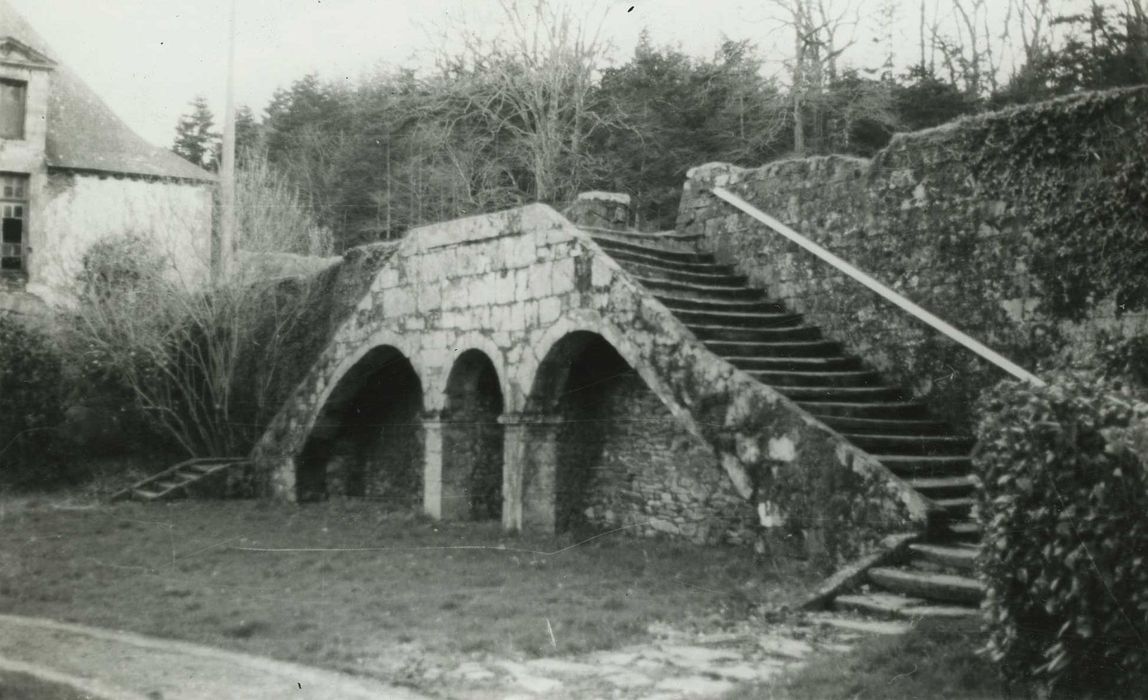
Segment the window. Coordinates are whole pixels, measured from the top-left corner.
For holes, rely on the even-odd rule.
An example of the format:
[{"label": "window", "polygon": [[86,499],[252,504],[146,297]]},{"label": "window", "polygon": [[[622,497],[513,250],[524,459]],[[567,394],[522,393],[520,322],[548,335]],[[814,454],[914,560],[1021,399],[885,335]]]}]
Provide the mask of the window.
[{"label": "window", "polygon": [[19,81],[0,79],[0,138],[11,139],[23,139],[25,118],[27,83]]},{"label": "window", "polygon": [[0,235],[0,272],[21,272],[25,270],[27,206],[27,196],[28,180],[27,176],[0,174],[0,213],[2,224]]}]

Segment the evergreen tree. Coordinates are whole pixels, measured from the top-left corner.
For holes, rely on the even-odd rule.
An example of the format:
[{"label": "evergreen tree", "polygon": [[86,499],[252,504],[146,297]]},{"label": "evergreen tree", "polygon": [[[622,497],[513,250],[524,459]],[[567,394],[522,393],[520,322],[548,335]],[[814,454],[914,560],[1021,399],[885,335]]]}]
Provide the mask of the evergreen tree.
[{"label": "evergreen tree", "polygon": [[236,110],[235,119],[235,135],[237,159],[242,160],[261,148],[260,125],[256,122],[254,114],[250,107],[242,106]]},{"label": "evergreen tree", "polygon": [[218,151],[219,134],[213,131],[214,117],[203,96],[197,96],[190,103],[191,111],[180,117],[176,127],[176,136],[172,150],[178,155],[198,166],[213,170],[217,167],[216,155]]}]

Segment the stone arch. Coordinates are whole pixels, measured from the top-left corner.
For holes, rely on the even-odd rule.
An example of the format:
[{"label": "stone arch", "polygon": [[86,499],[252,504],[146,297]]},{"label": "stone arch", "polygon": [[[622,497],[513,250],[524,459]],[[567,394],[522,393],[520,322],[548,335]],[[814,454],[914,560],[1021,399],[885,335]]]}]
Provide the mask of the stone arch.
[{"label": "stone arch", "polygon": [[609,437],[617,431],[620,414],[617,404],[620,393],[635,385],[648,393],[645,384],[634,369],[602,334],[584,330],[575,330],[563,336],[552,345],[540,362],[527,399],[527,413],[535,428],[526,434],[523,507],[529,524],[560,533],[581,530],[592,523],[586,512],[592,510],[601,490],[610,488],[609,479],[598,473]]},{"label": "stone arch", "polygon": [[476,349],[469,349],[458,356],[447,378],[442,415],[442,467],[441,516],[445,519],[498,520],[502,513],[503,445],[504,428],[500,421],[505,405],[502,383],[494,363],[486,353]]},{"label": "stone arch", "polygon": [[481,352],[489,359],[498,381],[499,389],[503,397],[507,411],[514,410],[513,392],[509,382],[509,372],[505,364],[504,350],[497,345],[488,335],[480,332],[472,332],[455,339],[452,343],[453,351],[450,356],[441,361],[442,366],[435,372],[427,374],[427,391],[428,411],[442,410],[445,406],[450,378],[449,371],[464,353],[470,351]]},{"label": "stone arch", "polygon": [[346,361],[324,391],[296,463],[296,499],[300,501],[317,500],[333,495],[375,498],[405,508],[417,502],[421,493],[424,443],[422,416],[424,407],[422,382],[409,357],[393,345],[365,343],[360,351]]},{"label": "stone arch", "polygon": [[565,338],[576,333],[586,333],[600,336],[615,349],[622,358],[632,367],[651,390],[662,399],[663,404],[681,423],[684,428],[695,436],[704,439],[700,429],[689,412],[675,403],[672,391],[643,359],[642,349],[633,343],[630,335],[605,319],[596,310],[580,309],[571,311],[557,322],[548,327],[542,335],[532,338],[531,346],[544,349],[546,353],[533,357],[526,355],[516,367],[514,381],[521,389],[524,395],[518,402],[524,413],[537,415],[539,411],[536,387],[544,371],[544,364],[557,346]]}]

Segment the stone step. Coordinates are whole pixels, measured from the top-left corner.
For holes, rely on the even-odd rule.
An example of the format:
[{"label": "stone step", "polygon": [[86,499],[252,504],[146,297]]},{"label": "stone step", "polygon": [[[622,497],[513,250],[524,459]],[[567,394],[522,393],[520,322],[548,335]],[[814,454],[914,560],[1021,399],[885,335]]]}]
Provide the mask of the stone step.
[{"label": "stone step", "polygon": [[968,455],[974,444],[973,438],[950,435],[922,435],[868,434],[845,431],[845,437],[862,449],[872,453],[907,455]]},{"label": "stone step", "polygon": [[668,259],[654,255],[622,249],[607,250],[610,257],[626,268],[632,265],[638,265],[671,271],[690,272],[708,274],[722,274],[733,275],[737,273],[732,265],[722,265],[715,262],[704,262]]},{"label": "stone step", "polygon": [[830,417],[873,418],[888,419],[919,418],[927,414],[927,408],[919,402],[892,401],[874,402],[844,401],[800,401],[799,404],[817,418]]},{"label": "stone step", "polygon": [[897,401],[902,397],[903,391],[897,387],[880,386],[858,387],[793,386],[776,387],[779,392],[796,401],[807,402],[813,401],[840,402],[869,401],[873,402],[886,401]]},{"label": "stone step", "polygon": [[591,237],[602,249],[608,253],[620,250],[643,255],[669,261],[675,261],[705,263],[716,264],[712,254],[702,253],[687,249],[683,246],[666,246],[644,240],[635,240],[623,236],[606,234],[596,234]]},{"label": "stone step", "polygon": [[970,572],[974,570],[979,551],[978,547],[963,545],[943,545],[928,543],[914,543],[909,546],[911,553],[917,558],[923,559],[948,568]]},{"label": "stone step", "polygon": [[640,279],[654,279],[710,287],[737,288],[745,288],[747,277],[725,273],[713,273],[667,269],[663,267],[623,262],[621,266],[631,274]]},{"label": "stone step", "polygon": [[760,357],[726,356],[725,360],[740,369],[747,372],[768,371],[785,371],[822,372],[845,371],[855,370],[861,367],[861,362],[856,358],[836,356],[824,357],[805,357],[801,356],[787,357]]},{"label": "stone step", "polygon": [[762,383],[773,387],[798,386],[821,386],[828,387],[871,386],[877,384],[880,380],[880,375],[870,371],[845,371],[827,372],[794,370],[784,371],[769,371],[749,370],[749,374]]},{"label": "stone step", "polygon": [[957,475],[959,476],[943,477],[913,478],[905,480],[909,485],[930,499],[938,499],[964,497],[974,492],[976,483],[975,478],[969,475]]},{"label": "stone step", "polygon": [[787,311],[782,303],[761,299],[749,300],[735,299],[707,298],[668,293],[655,293],[654,297],[672,311],[710,311],[746,313],[783,313]]},{"label": "stone step", "polygon": [[963,496],[961,497],[955,497],[934,499],[934,502],[948,513],[951,518],[964,518],[969,516],[977,502],[972,496]]},{"label": "stone step", "polygon": [[886,593],[869,593],[838,596],[833,603],[835,609],[854,611],[881,617],[909,619],[934,618],[959,618],[978,615],[978,608],[971,606],[949,605],[936,605],[925,599]]},{"label": "stone step", "polygon": [[804,316],[797,313],[750,313],[711,311],[691,311],[679,310],[674,312],[679,320],[688,326],[718,326],[752,328],[778,328],[800,326]]},{"label": "stone step", "polygon": [[666,229],[658,231],[642,231],[630,228],[620,229],[586,226],[578,227],[592,236],[607,235],[637,241],[646,241],[658,244],[666,242],[696,242],[704,237],[703,233],[681,232],[675,229]]},{"label": "stone step", "polygon": [[815,613],[808,615],[809,620],[820,627],[846,632],[851,634],[856,633],[869,635],[898,636],[908,632],[911,628],[910,623],[900,620],[879,620],[866,616],[859,616],[854,613],[845,611],[832,611]]},{"label": "stone step", "polygon": [[981,537],[981,527],[978,523],[970,519],[966,519],[949,522],[946,528],[949,535],[953,541],[958,543],[979,542]]},{"label": "stone step", "polygon": [[842,433],[857,434],[901,435],[910,436],[942,435],[948,432],[949,428],[944,422],[931,420],[865,418],[833,416],[819,416],[820,419],[832,428]]},{"label": "stone step", "polygon": [[932,601],[952,602],[974,605],[979,603],[984,593],[983,584],[973,578],[951,574],[943,574],[888,567],[875,567],[867,572],[868,580],[888,591]]},{"label": "stone step", "polygon": [[726,326],[700,325],[688,325],[691,331],[701,340],[708,340],[738,342],[762,342],[766,343],[791,340],[821,340],[821,331],[817,327],[809,326],[797,326],[785,328],[742,328]]},{"label": "stone step", "polygon": [[724,358],[763,357],[816,357],[839,356],[841,352],[840,344],[832,341],[815,340],[811,341],[787,341],[767,343],[756,343],[721,341],[702,341],[713,352]]},{"label": "stone step", "polygon": [[971,457],[967,455],[874,455],[895,473],[905,478],[949,476],[972,473],[972,464]]},{"label": "stone step", "polygon": [[764,294],[762,290],[746,287],[730,287],[696,284],[634,275],[634,278],[645,287],[657,293],[671,293],[678,296],[703,300],[713,299],[726,300],[746,300],[751,301],[764,300]]}]

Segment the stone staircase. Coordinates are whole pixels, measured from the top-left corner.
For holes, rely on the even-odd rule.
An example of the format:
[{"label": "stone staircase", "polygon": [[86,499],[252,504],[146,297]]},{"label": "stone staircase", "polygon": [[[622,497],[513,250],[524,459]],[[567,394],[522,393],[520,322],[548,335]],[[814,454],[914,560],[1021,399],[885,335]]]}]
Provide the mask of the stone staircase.
[{"label": "stone staircase", "polygon": [[170,468],[148,477],[112,495],[109,500],[113,501],[126,500],[155,501],[188,495],[189,491],[209,480],[222,474],[226,471],[250,465],[250,461],[244,458],[196,458],[179,463]]},{"label": "stone staircase", "polygon": [[972,574],[980,532],[972,516],[974,483],[970,453],[974,439],[954,433],[948,425],[931,417],[925,405],[908,397],[901,388],[888,385],[858,358],[847,355],[840,343],[824,337],[820,330],[780,303],[767,299],[763,291],[747,286],[746,278],[695,247],[699,236],[671,232],[641,233],[584,228],[594,241],[680,319],[713,353],[789,398],[819,420],[874,457],[940,508],[942,513],[917,542],[904,549],[886,565],[867,570],[867,581],[850,594],[837,596],[832,605],[837,609],[899,617],[974,615],[984,591]]}]

